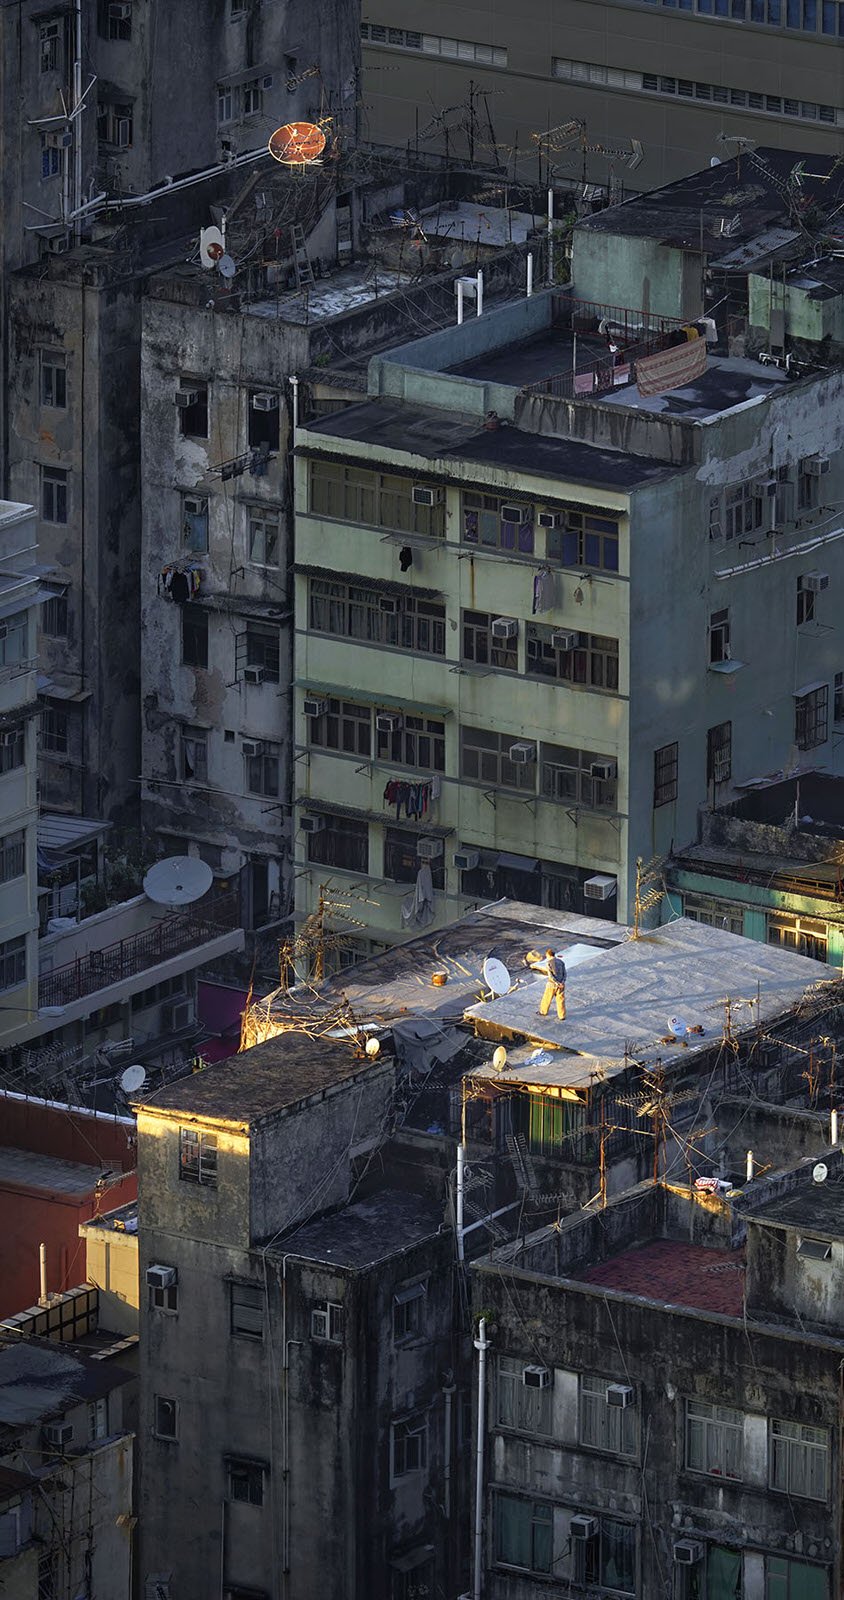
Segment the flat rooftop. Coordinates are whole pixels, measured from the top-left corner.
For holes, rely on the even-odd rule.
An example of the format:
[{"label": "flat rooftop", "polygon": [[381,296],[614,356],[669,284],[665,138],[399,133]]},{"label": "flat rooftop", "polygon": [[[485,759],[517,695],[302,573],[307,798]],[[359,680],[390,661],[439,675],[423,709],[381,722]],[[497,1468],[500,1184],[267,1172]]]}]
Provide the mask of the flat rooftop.
[{"label": "flat rooftop", "polygon": [[578,1281],[669,1305],[683,1306],[732,1316],[741,1316],[744,1302],[745,1251],[715,1248],[668,1239],[659,1239],[631,1247],[577,1275]]},{"label": "flat rooftop", "polygon": [[844,1168],[835,1164],[834,1155],[827,1156],[824,1152],[821,1163],[827,1167],[828,1177],[824,1182],[816,1182],[811,1175],[821,1162],[811,1158],[804,1162],[797,1185],[760,1204],[753,1204],[752,1191],[748,1194],[747,1216],[749,1220],[758,1221],[785,1228],[794,1228],[827,1238],[844,1239]]},{"label": "flat rooftop", "polygon": [[303,1226],[279,1241],[273,1253],[280,1255],[292,1255],[352,1269],[366,1268],[394,1256],[435,1235],[444,1221],[444,1208],[419,1194],[397,1189],[383,1189]]},{"label": "flat rooftop", "polygon": [[399,273],[364,261],[357,265],[337,268],[311,285],[295,290],[285,290],[276,297],[270,296],[245,303],[243,309],[247,315],[292,323],[310,324],[341,315],[394,292],[400,285],[410,286],[413,280],[410,272]]},{"label": "flat rooftop", "polygon": [[0,1344],[0,1424],[12,1427],[28,1426],[58,1415],[84,1401],[100,1398],[125,1383],[135,1381],[135,1375],[108,1362],[85,1356],[72,1347],[26,1338]]},{"label": "flat rooftop", "polygon": [[99,1214],[80,1225],[80,1229],[113,1232],[137,1237],[139,1212],[138,1201],[133,1201],[111,1211]]},{"label": "flat rooftop", "polygon": [[77,1163],[9,1146],[0,1146],[0,1187],[17,1188],[80,1199],[92,1194],[103,1173],[103,1167]]},{"label": "flat rooftop", "polygon": [[775,368],[748,359],[714,355],[709,352],[705,371],[688,385],[660,395],[642,397],[635,381],[594,397],[599,403],[617,407],[631,407],[639,411],[696,421],[705,421],[753,401],[764,399],[791,382],[784,373]]}]

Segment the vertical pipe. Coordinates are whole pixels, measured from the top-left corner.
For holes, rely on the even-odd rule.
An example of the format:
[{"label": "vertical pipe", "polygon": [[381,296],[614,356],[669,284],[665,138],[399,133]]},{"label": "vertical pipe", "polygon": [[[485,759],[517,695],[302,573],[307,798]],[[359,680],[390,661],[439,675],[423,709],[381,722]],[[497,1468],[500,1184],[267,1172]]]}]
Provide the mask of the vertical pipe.
[{"label": "vertical pipe", "polygon": [[461,1142],[457,1147],[456,1217],[456,1237],[458,1259],[461,1263],[464,1259],[464,1181],[465,1159],[465,1147]]},{"label": "vertical pipe", "polygon": [[554,284],[554,277],[553,227],[554,221],[554,197],[553,188],[549,186],[547,197],[548,239],[548,285]]},{"label": "vertical pipe", "polygon": [[746,1181],[750,1181],[753,1180],[754,1174],[754,1158],[753,1151],[748,1148],[746,1159]]},{"label": "vertical pipe", "polygon": [[473,1341],[479,1356],[478,1367],[478,1395],[474,1524],[473,1600],[481,1600],[483,1572],[482,1568],[484,1473],[485,1415],[486,1405],[486,1354],[488,1347],[486,1336],[486,1320],[483,1316],[479,1322],[478,1338]]},{"label": "vertical pipe", "polygon": [[40,1287],[40,1298],[42,1302],[46,1301],[48,1292],[47,1287],[47,1247],[45,1241],[39,1244]]},{"label": "vertical pipe", "polygon": [[533,294],[533,276],[534,262],[533,253],[529,252],[527,256],[526,298],[530,298]]},{"label": "vertical pipe", "polygon": [[830,1141],[833,1146],[837,1145],[839,1136],[838,1129],[838,1113],[837,1108],[832,1108],[830,1120],[831,1126],[831,1134]]},{"label": "vertical pipe", "polygon": [[483,298],[484,282],[483,271],[479,269],[477,275],[476,304],[476,316],[481,316],[483,312]]},{"label": "vertical pipe", "polygon": [[457,326],[462,325],[464,318],[464,286],[462,280],[458,278],[457,283]]},{"label": "vertical pipe", "polygon": [[452,1451],[452,1405],[453,1397],[456,1391],[456,1386],[453,1382],[443,1386],[443,1392],[445,1408],[444,1419],[444,1505],[445,1516],[448,1521],[451,1515],[451,1473]]},{"label": "vertical pipe", "polygon": [[292,389],[292,414],[293,440],[294,446],[299,422],[298,390],[299,382],[298,376],[292,374],[288,379]]},{"label": "vertical pipe", "polygon": [[[74,22],[73,101],[74,122],[73,133],[73,186],[72,209],[75,214],[82,207],[83,136],[83,118],[81,110],[82,92],[82,0],[76,0]],[[76,243],[81,239],[82,219],[77,216],[74,222],[73,232]]]}]

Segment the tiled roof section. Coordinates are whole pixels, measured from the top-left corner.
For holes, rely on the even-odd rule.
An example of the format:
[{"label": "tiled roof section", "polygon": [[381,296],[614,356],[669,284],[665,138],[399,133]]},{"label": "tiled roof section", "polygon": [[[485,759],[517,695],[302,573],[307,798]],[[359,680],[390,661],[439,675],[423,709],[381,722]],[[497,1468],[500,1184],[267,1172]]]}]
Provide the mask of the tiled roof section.
[{"label": "tiled roof section", "polygon": [[585,1282],[672,1305],[681,1305],[715,1313],[737,1316],[742,1314],[745,1272],[744,1250],[714,1249],[673,1240],[657,1240],[630,1249],[591,1268],[579,1275]]}]

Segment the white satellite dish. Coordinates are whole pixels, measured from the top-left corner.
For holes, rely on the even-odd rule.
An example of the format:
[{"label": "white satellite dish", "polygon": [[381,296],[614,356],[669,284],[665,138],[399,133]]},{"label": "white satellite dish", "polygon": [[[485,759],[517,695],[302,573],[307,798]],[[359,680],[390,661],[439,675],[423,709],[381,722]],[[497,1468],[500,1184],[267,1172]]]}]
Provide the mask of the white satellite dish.
[{"label": "white satellite dish", "polygon": [[223,254],[217,263],[217,270],[225,279],[229,279],[233,278],[236,272],[236,265],[234,259],[228,254]]},{"label": "white satellite dish", "polygon": [[679,1038],[684,1037],[688,1030],[688,1025],[685,1019],[679,1016],[675,1016],[668,1019],[668,1027],[671,1033]]},{"label": "white satellite dish", "polygon": [[226,253],[222,231],[216,225],[200,229],[200,261],[203,268],[210,269],[217,265]]},{"label": "white satellite dish", "polygon": [[512,980],[508,969],[504,963],[494,957],[488,957],[483,964],[482,971],[485,984],[493,994],[498,997],[506,995],[512,986]]},{"label": "white satellite dish", "polygon": [[199,858],[179,856],[166,858],[149,869],[143,880],[143,888],[148,898],[157,904],[172,907],[190,904],[202,897],[211,886],[213,879],[212,869]]},{"label": "white satellite dish", "polygon": [[140,1063],[128,1067],[122,1074],[120,1078],[120,1086],[126,1094],[131,1094],[140,1090],[146,1082],[146,1070]]},{"label": "white satellite dish", "polygon": [[814,1166],[812,1173],[813,1181],[818,1184],[824,1183],[828,1177],[828,1168],[826,1163],[820,1162]]},{"label": "white satellite dish", "polygon": [[507,1064],[508,1057],[506,1048],[502,1045],[498,1045],[494,1051],[492,1060],[493,1066],[496,1071],[503,1071]]}]

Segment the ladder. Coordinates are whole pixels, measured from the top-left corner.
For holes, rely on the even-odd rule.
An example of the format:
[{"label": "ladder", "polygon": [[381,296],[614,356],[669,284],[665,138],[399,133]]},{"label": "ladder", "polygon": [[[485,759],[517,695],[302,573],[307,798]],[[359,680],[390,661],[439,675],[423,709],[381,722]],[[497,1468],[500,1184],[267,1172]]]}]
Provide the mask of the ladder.
[{"label": "ladder", "polygon": [[301,224],[293,223],[291,228],[293,247],[293,266],[296,284],[296,288],[313,287],[315,283],[314,275],[307,248],[307,242],[304,228]]}]

